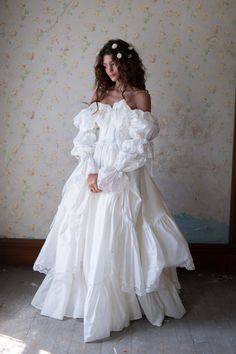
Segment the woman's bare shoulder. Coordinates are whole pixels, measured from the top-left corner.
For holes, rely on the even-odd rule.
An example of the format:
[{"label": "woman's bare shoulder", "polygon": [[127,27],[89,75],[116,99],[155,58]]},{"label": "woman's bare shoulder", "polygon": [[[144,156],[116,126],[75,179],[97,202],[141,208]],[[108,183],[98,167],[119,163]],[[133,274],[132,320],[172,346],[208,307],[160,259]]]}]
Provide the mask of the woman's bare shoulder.
[{"label": "woman's bare shoulder", "polygon": [[135,94],[144,93],[148,93],[149,95],[149,91],[146,89],[141,89],[136,87],[132,87],[130,91],[134,93]]},{"label": "woman's bare shoulder", "polygon": [[148,90],[135,89],[133,92],[133,101],[135,105],[136,108],[145,111],[151,111],[151,97]]}]

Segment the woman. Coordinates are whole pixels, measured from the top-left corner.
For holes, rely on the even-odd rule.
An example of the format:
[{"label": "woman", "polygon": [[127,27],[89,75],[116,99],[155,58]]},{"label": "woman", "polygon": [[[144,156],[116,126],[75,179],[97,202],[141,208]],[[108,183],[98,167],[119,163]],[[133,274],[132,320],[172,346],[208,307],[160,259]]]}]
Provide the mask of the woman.
[{"label": "woman", "polygon": [[34,264],[33,269],[45,273],[46,276],[30,304],[41,310],[40,314],[62,320],[64,316],[84,319],[84,341],[89,342],[110,336],[110,331],[118,331],[128,326],[131,320],[140,319],[144,313],[152,325],[161,326],[165,316],[181,318],[186,312],[179,296],[180,287],[175,267],[184,267],[190,270],[194,269],[193,261],[187,244],[150,173],[151,164],[153,157],[152,142],[159,132],[158,120],[151,114],[151,103],[150,96],[145,86],[145,70],[137,51],[128,43],[119,39],[108,41],[97,55],[95,70],[95,90],[89,106],[83,109],[74,117],[74,124],[80,130],[73,141],[74,145],[71,154],[79,159],[79,163],[64,186],[62,193],[62,198],[45,242]]}]

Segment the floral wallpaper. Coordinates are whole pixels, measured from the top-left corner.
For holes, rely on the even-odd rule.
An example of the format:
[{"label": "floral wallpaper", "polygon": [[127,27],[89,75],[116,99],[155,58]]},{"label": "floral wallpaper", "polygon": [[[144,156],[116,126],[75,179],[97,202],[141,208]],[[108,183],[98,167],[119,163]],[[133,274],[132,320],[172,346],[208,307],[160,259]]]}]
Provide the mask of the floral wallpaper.
[{"label": "floral wallpaper", "polygon": [[217,0],[202,1],[188,0],[119,0],[34,0],[2,0],[0,4],[1,46],[1,109],[0,132],[1,162],[0,195],[1,206],[0,215],[0,237],[35,239],[45,238],[60,201],[63,186],[78,162],[70,154],[73,139],[77,132],[71,119],[85,106],[82,101],[90,99],[93,87],[93,67],[97,51],[110,38],[120,38],[132,43],[139,52],[147,69],[147,87],[152,97],[152,111],[159,119],[161,130],[155,149],[155,180],[186,238],[191,242],[209,242],[224,243],[228,241],[231,182],[232,149],[234,125],[235,77],[235,48],[236,2]]}]

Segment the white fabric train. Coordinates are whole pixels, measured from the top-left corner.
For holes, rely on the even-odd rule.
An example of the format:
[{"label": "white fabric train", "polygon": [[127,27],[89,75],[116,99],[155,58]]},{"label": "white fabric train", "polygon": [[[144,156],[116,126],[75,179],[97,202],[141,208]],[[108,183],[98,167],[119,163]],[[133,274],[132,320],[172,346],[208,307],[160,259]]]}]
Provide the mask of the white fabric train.
[{"label": "white fabric train", "polygon": [[[34,264],[32,269],[47,274],[33,298],[31,304],[42,311],[39,314],[62,320],[64,316],[84,319],[84,341],[87,342],[108,337],[111,331],[118,331],[128,326],[131,320],[141,318],[144,313],[152,325],[161,326],[165,315],[175,318],[181,318],[186,312],[179,296],[180,286],[175,267],[184,267],[189,270],[195,269],[188,245],[177,225],[160,191],[149,173],[149,163],[153,158],[153,139],[158,136],[159,130],[158,120],[150,113],[138,109],[132,110],[123,99],[112,106],[102,103],[92,103],[88,108],[82,109],[74,119],[74,125],[80,130],[73,141],[74,145],[71,154],[79,159],[79,163],[63,187],[62,197],[45,242]],[[93,193],[88,189],[86,178],[89,173],[98,173],[98,185],[103,191],[99,193]]]}]

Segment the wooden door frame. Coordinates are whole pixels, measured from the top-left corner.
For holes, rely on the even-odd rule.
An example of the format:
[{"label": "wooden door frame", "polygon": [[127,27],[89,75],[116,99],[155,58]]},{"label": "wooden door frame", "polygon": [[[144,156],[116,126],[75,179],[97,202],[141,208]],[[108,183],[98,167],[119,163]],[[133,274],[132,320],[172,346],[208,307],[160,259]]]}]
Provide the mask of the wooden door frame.
[{"label": "wooden door frame", "polygon": [[231,188],[231,192],[230,211],[230,218],[229,239],[229,245],[232,247],[236,247],[236,222],[235,224],[236,218],[236,90],[235,93],[235,100],[234,109],[235,107],[234,114],[234,127],[233,142],[233,146],[232,167]]}]

